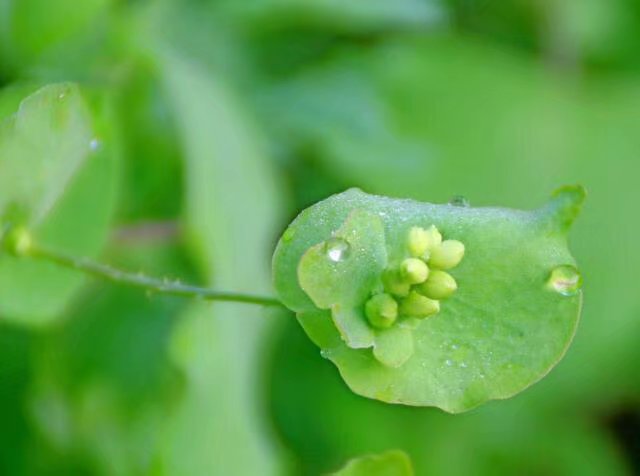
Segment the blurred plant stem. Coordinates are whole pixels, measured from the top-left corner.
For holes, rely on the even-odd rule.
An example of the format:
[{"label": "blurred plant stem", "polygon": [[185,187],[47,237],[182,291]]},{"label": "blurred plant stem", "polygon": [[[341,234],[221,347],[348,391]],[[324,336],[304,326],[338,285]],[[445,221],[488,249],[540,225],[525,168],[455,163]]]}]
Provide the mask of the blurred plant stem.
[{"label": "blurred plant stem", "polygon": [[234,302],[267,306],[282,306],[281,302],[273,297],[221,291],[211,289],[183,283],[178,280],[151,277],[141,273],[131,273],[82,257],[77,257],[36,244],[31,244],[26,256],[43,261],[48,261],[67,268],[77,270],[84,273],[119,284],[141,288],[150,293],[162,294],[213,301],[219,301]]}]

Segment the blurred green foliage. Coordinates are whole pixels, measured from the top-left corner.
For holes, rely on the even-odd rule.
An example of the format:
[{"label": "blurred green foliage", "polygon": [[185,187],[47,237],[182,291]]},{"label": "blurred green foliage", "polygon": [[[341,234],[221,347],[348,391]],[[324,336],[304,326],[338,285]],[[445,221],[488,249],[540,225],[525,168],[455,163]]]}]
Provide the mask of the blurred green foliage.
[{"label": "blurred green foliage", "polygon": [[640,394],[640,305],[636,285],[640,164],[640,6],[633,0],[462,1],[236,0],[0,0],[0,116],[7,117],[24,97],[46,83],[77,81],[90,110],[92,126],[101,144],[94,171],[82,170],[53,211],[46,237],[72,251],[89,255],[110,227],[102,259],[124,267],[246,292],[269,289],[269,258],[278,235],[299,209],[349,186],[358,186],[369,192],[441,202],[461,193],[474,205],[537,206],[557,185],[580,182],[591,194],[572,236],[572,248],[585,278],[583,319],[568,355],[548,377],[512,400],[490,403],[468,414],[453,416],[434,410],[384,405],[352,394],[290,316],[234,305],[214,305],[150,296],[74,276],[52,277],[39,272],[7,297],[20,276],[0,273],[0,411],[0,474],[209,475],[321,474],[333,471],[354,457],[398,448],[408,452],[418,475],[514,474],[623,475],[639,470]]}]

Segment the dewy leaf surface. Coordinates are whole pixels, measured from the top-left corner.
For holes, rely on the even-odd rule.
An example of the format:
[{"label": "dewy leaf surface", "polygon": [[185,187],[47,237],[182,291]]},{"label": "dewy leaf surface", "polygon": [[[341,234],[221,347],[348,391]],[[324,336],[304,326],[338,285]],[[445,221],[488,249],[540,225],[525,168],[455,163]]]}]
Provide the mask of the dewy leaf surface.
[{"label": "dewy leaf surface", "polygon": [[[368,347],[373,345],[374,337],[373,330],[367,325],[362,312],[361,305],[378,281],[386,263],[386,254],[383,225],[378,216],[363,210],[354,210],[344,224],[331,238],[310,248],[302,257],[298,270],[300,285],[320,309],[332,309],[332,316],[337,327],[351,347]],[[353,285],[345,286],[347,282]]]},{"label": "dewy leaf surface", "polygon": [[[323,355],[335,363],[346,382],[356,393],[387,402],[424,406],[436,406],[450,412],[466,411],[488,400],[510,397],[543,377],[562,357],[574,334],[581,307],[581,291],[568,295],[556,291],[548,282],[553,270],[560,266],[576,267],[567,246],[566,233],[584,198],[584,191],[578,187],[566,187],[558,192],[546,206],[530,212],[497,208],[473,208],[450,205],[437,205],[370,195],[354,189],[331,197],[302,212],[290,226],[277,247],[274,258],[274,278],[279,295],[286,305],[299,313],[299,318],[307,333],[322,349]],[[464,260],[456,268],[449,271],[459,285],[456,293],[442,302],[440,312],[414,326],[405,326],[413,335],[414,351],[407,361],[396,367],[382,364],[371,349],[356,349],[332,335],[324,320],[331,318],[328,311],[321,315],[298,280],[298,270],[306,251],[331,238],[356,211],[379,216],[384,226],[384,237],[389,263],[402,259],[406,244],[405,238],[410,228],[436,226],[445,238],[462,241],[466,249]],[[357,288],[363,283],[340,281],[341,286]],[[393,360],[399,349],[392,346],[389,359]]]}]

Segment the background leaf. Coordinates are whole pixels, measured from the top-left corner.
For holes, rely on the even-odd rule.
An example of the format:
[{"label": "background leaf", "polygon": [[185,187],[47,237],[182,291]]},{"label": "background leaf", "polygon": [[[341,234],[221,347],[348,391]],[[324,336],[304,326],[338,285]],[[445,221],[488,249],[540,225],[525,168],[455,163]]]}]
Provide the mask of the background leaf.
[{"label": "background leaf", "polygon": [[383,476],[412,476],[413,472],[410,461],[405,453],[401,451],[393,450],[379,455],[366,456],[354,459],[348,462],[345,467],[333,474],[343,476],[356,476],[360,475]]},{"label": "background leaf", "polygon": [[[3,136],[0,140],[0,164],[5,222],[23,223],[25,219],[32,228],[36,239],[67,252],[94,257],[104,244],[113,210],[117,175],[114,136],[108,125],[108,101],[104,100],[94,119],[76,87],[67,85],[45,87],[24,101],[15,117],[5,122]],[[76,273],[61,269],[51,264],[30,262],[13,258],[5,253],[0,258],[0,312],[6,319],[27,324],[44,324],[59,316],[84,279]]]},{"label": "background leaf", "polygon": [[[198,257],[207,280],[220,288],[259,293],[268,286],[268,250],[279,200],[273,176],[256,141],[250,124],[233,95],[216,77],[201,67],[172,54],[163,58],[162,67],[167,93],[174,106],[185,149],[187,190],[185,220],[194,255]],[[274,443],[258,406],[258,371],[261,352],[259,338],[267,329],[260,310],[229,304],[217,304],[211,308],[195,304],[175,336],[175,357],[178,365],[185,370],[187,377],[187,393],[169,428],[166,455],[162,466],[169,475],[185,469],[185,453],[191,473],[275,474],[277,466]],[[200,433],[195,437],[192,430],[197,421]]]}]

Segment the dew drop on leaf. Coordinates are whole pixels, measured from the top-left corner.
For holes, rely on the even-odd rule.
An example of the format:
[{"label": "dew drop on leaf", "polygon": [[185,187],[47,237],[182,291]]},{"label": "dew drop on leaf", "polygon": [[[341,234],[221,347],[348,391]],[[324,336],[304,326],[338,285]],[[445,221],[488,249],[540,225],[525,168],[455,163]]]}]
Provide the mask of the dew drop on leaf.
[{"label": "dew drop on leaf", "polygon": [[461,195],[455,195],[450,199],[449,204],[453,206],[464,207],[469,207],[470,205],[469,201],[463,196]]},{"label": "dew drop on leaf", "polygon": [[582,286],[582,277],[577,268],[571,265],[562,265],[556,267],[552,270],[548,281],[548,285],[550,289],[564,296],[572,296],[577,294],[580,290]]},{"label": "dew drop on leaf", "polygon": [[331,238],[325,243],[326,254],[329,259],[334,262],[340,262],[344,260],[349,257],[350,251],[350,246],[348,242],[341,238]]}]

